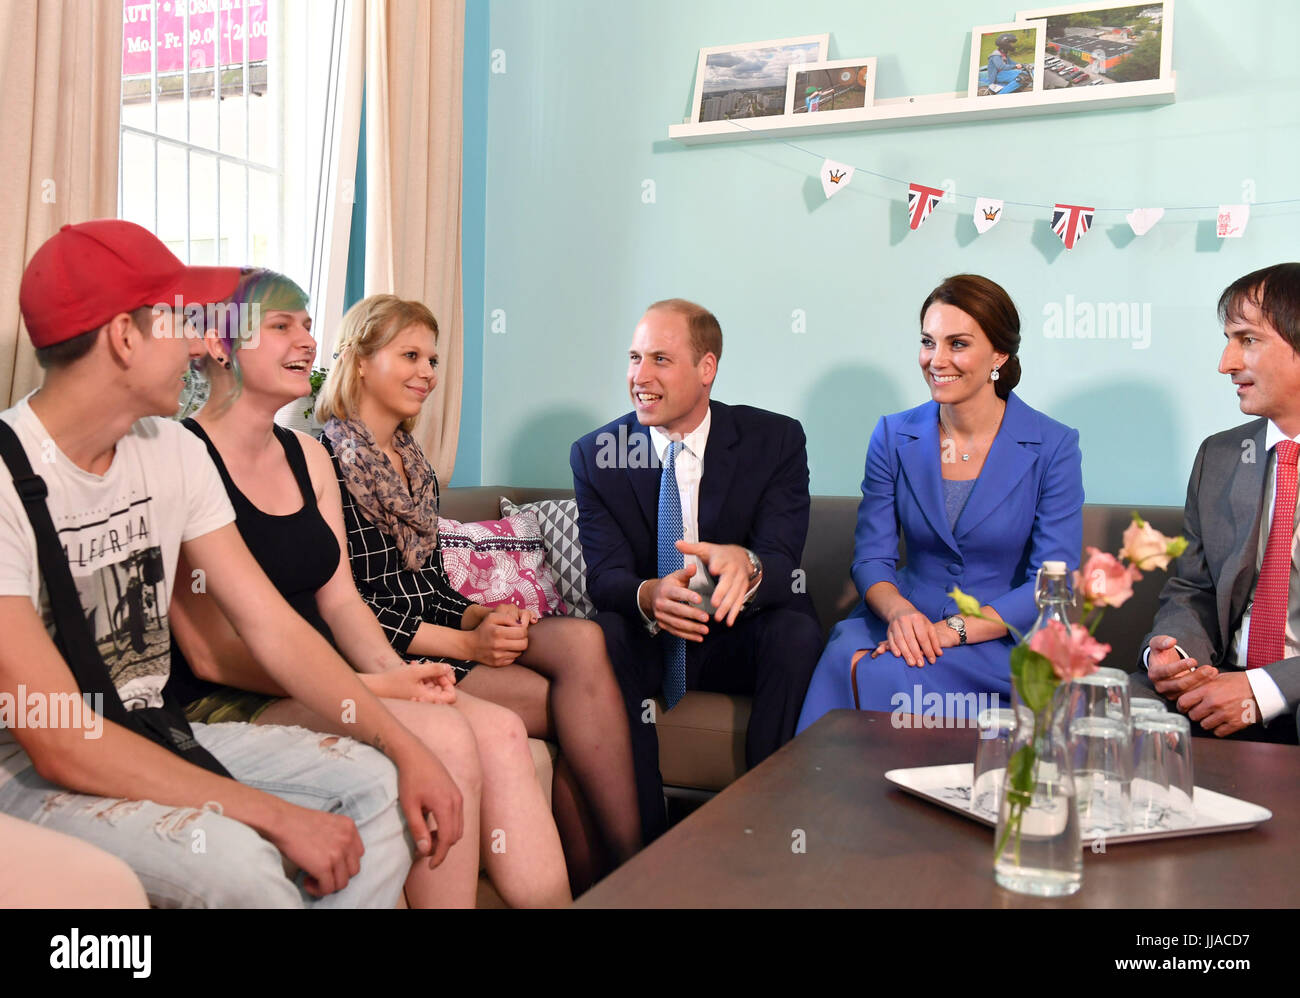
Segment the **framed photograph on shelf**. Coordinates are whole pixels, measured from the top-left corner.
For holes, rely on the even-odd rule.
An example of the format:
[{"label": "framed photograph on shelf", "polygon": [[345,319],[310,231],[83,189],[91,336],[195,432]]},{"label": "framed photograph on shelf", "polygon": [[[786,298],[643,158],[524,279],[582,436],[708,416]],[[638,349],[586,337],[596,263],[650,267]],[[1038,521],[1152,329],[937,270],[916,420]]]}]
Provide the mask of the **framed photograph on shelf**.
[{"label": "framed photograph on shelf", "polygon": [[1173,0],[1113,6],[1091,3],[1018,11],[1018,20],[1045,20],[1047,28],[1043,86],[1047,91],[1088,86],[1103,86],[1144,81],[1172,79]]},{"label": "framed photograph on shelf", "polygon": [[1043,64],[1046,36],[1046,23],[1041,20],[1024,20],[1015,22],[975,27],[972,32],[970,72],[967,97],[992,100],[1012,95],[1041,92],[1043,84]]},{"label": "framed photograph on shelf", "polygon": [[825,62],[828,53],[829,33],[784,39],[702,48],[699,54],[692,107],[691,123],[784,115],[788,102],[789,70],[791,66]]},{"label": "framed photograph on shelf", "polygon": [[851,120],[862,117],[873,106],[876,74],[876,58],[845,59],[789,66],[784,114],[815,114],[826,120]]}]

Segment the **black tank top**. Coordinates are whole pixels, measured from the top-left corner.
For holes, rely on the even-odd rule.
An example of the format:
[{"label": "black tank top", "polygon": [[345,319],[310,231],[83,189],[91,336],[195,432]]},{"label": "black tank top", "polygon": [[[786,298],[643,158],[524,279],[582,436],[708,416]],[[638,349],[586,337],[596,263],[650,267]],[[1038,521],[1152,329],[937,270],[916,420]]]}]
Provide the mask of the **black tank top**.
[{"label": "black tank top", "polygon": [[[204,442],[222,480],[235,511],[237,529],[256,561],[286,601],[332,644],[332,633],[318,611],[315,596],[337,570],[341,553],[335,535],[319,511],[302,449],[293,432],[277,425],[273,427],[303,497],[303,507],[289,515],[270,515],[255,507],[235,485],[218,451],[197,422],[188,418],[182,423]],[[173,638],[171,654],[171,674],[166,690],[185,705],[224,688],[195,675]]]}]

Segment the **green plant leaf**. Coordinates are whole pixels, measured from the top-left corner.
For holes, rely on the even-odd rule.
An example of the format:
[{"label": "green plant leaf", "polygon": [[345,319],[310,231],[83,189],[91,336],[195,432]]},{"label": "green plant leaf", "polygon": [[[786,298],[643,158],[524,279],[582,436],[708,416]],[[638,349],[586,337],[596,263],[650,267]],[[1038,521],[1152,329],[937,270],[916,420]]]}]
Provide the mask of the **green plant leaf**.
[{"label": "green plant leaf", "polygon": [[1060,681],[1047,658],[1024,644],[1019,644],[1011,651],[1010,666],[1012,678],[1023,702],[1037,715],[1048,706]]},{"label": "green plant leaf", "polygon": [[1034,765],[1036,761],[1036,753],[1032,741],[1018,748],[1008,763],[1007,774],[1009,779],[1008,800],[1022,808],[1028,805],[1032,799]]}]

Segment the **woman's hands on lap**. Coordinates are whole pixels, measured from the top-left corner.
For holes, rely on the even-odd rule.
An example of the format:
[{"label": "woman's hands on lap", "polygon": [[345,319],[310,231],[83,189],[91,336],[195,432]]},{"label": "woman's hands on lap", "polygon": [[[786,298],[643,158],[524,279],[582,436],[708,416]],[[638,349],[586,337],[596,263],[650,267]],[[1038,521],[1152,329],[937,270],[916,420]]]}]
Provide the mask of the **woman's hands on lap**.
[{"label": "woman's hands on lap", "polygon": [[462,619],[462,628],[471,631],[472,660],[490,666],[505,666],[513,663],[528,647],[527,629],[539,619],[530,611],[508,603],[490,608],[474,605],[467,609]]},{"label": "woman's hands on lap", "polygon": [[943,653],[943,648],[955,646],[960,641],[957,632],[943,622],[932,622],[912,605],[904,602],[890,617],[887,636],[871,653],[873,659],[887,651],[904,659],[909,666],[922,667],[927,663],[934,664]]}]

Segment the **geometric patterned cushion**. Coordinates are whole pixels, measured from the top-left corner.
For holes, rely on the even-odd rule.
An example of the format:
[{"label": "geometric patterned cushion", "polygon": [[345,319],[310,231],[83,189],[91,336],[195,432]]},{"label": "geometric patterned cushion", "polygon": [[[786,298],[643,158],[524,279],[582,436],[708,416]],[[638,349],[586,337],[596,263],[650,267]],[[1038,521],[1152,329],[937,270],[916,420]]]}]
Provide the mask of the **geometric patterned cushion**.
[{"label": "geometric patterned cushion", "polygon": [[530,511],[493,521],[463,523],[439,517],[438,526],[443,567],[453,587],[465,598],[489,607],[504,603],[511,603],[534,612],[539,617],[566,614],[566,608],[556,589],[554,578],[546,563],[538,518]]},{"label": "geometric patterned cushion", "polygon": [[579,538],[578,523],[578,511],[576,499],[560,500],[543,500],[517,506],[505,497],[500,497],[501,515],[508,516],[527,511],[533,511],[539,520],[547,561],[555,578],[559,595],[569,607],[570,615],[587,619],[595,614],[595,609],[586,591],[586,567]]}]

